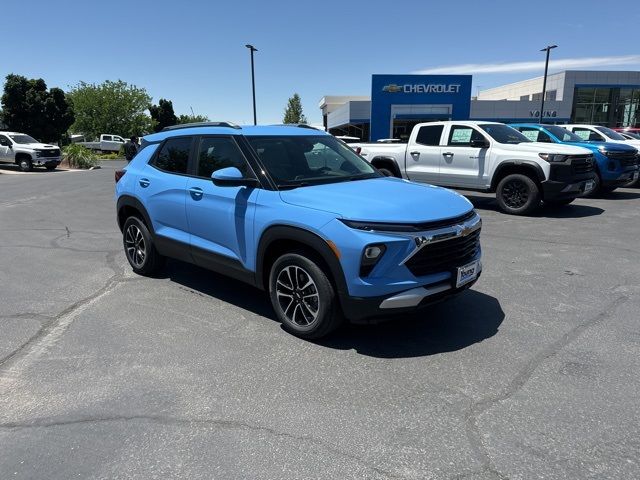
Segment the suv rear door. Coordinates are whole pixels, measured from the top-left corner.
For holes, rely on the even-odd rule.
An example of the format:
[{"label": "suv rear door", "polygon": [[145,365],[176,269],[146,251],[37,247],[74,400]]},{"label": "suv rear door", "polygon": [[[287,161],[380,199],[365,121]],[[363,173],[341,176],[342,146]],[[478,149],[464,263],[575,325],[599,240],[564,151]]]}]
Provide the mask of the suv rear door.
[{"label": "suv rear door", "polygon": [[443,124],[421,125],[416,132],[412,134],[412,138],[407,146],[405,161],[405,166],[407,177],[412,181],[437,184],[439,180],[441,153],[441,139],[444,127]]},{"label": "suv rear door", "polygon": [[255,202],[260,189],[249,187],[215,186],[210,175],[217,170],[229,167],[237,167],[247,178],[256,176],[233,136],[200,136],[196,140],[193,168],[194,176],[189,177],[187,184],[186,210],[190,233],[191,252],[194,259],[201,266],[219,271],[221,266],[236,270],[242,270],[247,263],[248,251],[253,251],[253,222],[255,210]]},{"label": "suv rear door", "polygon": [[[168,246],[180,248],[184,247],[183,253],[188,257],[189,245],[189,236],[185,210],[188,161],[192,147],[193,137],[171,137],[165,141],[142,171],[137,181],[135,193],[142,199],[152,221],[154,230],[161,250]],[[171,255],[183,258],[185,255]]]}]

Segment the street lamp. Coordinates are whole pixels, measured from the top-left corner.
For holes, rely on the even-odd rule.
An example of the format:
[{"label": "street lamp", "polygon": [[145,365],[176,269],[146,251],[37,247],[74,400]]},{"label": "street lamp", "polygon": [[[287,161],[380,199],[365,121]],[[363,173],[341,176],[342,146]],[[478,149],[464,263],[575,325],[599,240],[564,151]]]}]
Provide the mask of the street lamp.
[{"label": "street lamp", "polygon": [[256,107],[255,90],[254,62],[254,52],[258,50],[251,44],[244,45],[250,50],[251,62],[252,89],[253,101],[253,109],[254,125],[257,125]]},{"label": "street lamp", "polygon": [[546,57],[544,74],[543,83],[542,97],[541,106],[539,114],[539,123],[542,124],[543,118],[544,105],[546,92],[546,87],[548,68],[550,52],[551,49],[557,48],[557,45],[550,45],[540,50],[541,51],[546,51]]}]

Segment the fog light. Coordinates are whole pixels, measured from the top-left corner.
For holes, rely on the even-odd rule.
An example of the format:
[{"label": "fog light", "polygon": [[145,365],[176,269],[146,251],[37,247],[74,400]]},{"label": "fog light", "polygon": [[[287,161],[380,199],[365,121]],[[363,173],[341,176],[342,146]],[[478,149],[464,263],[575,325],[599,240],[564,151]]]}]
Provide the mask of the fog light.
[{"label": "fog light", "polygon": [[377,244],[373,245],[370,245],[365,248],[362,255],[360,271],[360,276],[365,277],[369,275],[372,271],[386,250],[385,245],[381,244]]}]

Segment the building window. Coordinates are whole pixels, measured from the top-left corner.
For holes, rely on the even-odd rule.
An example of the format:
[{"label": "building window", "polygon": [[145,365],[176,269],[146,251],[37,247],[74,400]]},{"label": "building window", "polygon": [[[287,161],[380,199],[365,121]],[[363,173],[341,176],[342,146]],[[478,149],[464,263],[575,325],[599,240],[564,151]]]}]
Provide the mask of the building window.
[{"label": "building window", "polygon": [[555,101],[557,92],[556,90],[550,90],[545,93],[545,101]]},{"label": "building window", "polygon": [[523,95],[521,96],[520,97],[520,101],[528,101],[530,100],[530,96],[528,95]]},{"label": "building window", "polygon": [[532,101],[541,101],[542,97],[542,93],[541,92],[539,93],[532,94]]}]

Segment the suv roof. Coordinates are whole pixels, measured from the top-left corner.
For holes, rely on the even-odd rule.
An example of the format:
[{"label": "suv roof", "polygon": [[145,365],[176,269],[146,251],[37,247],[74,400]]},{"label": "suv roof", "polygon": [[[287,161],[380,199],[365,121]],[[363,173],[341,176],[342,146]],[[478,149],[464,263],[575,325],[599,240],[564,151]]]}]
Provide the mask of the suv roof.
[{"label": "suv roof", "polygon": [[228,122],[205,122],[201,124],[187,124],[183,127],[167,129],[160,132],[148,135],[143,137],[146,142],[151,143],[158,143],[171,136],[194,135],[214,135],[212,134],[233,135],[262,136],[328,136],[329,134],[320,130],[304,125],[288,125],[240,126],[232,124]]}]

